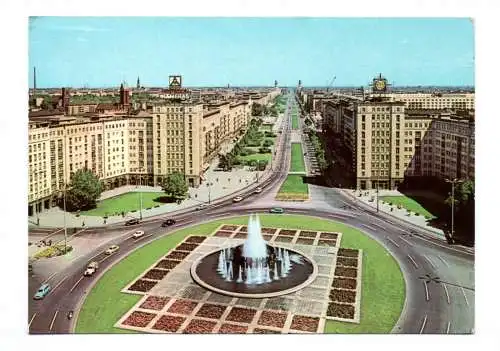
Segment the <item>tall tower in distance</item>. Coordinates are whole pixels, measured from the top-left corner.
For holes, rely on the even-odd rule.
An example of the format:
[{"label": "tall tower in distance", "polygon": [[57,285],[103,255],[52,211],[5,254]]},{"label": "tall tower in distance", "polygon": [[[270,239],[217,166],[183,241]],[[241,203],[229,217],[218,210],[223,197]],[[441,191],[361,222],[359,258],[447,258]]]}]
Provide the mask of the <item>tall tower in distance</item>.
[{"label": "tall tower in distance", "polygon": [[140,87],[140,80],[138,75],[137,80],[136,88],[139,89],[140,89],[141,85]]},{"label": "tall tower in distance", "polygon": [[276,88],[278,86],[278,82],[276,79],[274,82],[274,87]]},{"label": "tall tower in distance", "polygon": [[123,82],[120,87],[120,103],[122,106],[126,106],[130,104],[129,99],[130,95],[129,94],[129,89],[124,87],[124,86]]}]

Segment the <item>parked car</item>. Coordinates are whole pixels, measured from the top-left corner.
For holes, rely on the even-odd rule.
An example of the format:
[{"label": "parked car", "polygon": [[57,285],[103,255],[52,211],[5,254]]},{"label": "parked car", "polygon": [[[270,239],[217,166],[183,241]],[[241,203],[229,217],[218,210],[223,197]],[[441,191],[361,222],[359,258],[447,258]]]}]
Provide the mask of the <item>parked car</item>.
[{"label": "parked car", "polygon": [[233,202],[239,202],[243,200],[243,197],[241,196],[237,196],[233,198]]},{"label": "parked car", "polygon": [[140,223],[139,219],[135,218],[128,220],[125,222],[126,227],[127,226],[138,224]]},{"label": "parked car", "polygon": [[167,220],[163,222],[161,226],[164,227],[171,226],[169,225],[173,225],[177,222],[173,219],[167,219]]},{"label": "parked car", "polygon": [[284,213],[284,209],[279,207],[274,207],[270,209],[269,212],[272,213],[280,214]]},{"label": "parked car", "polygon": [[113,245],[109,247],[105,252],[106,255],[110,255],[119,250],[119,246],[117,245]]},{"label": "parked car", "polygon": [[198,211],[203,209],[207,207],[207,205],[205,204],[201,204],[199,205],[194,209]]},{"label": "parked car", "polygon": [[84,276],[90,276],[94,274],[98,268],[99,266],[98,262],[94,261],[93,261],[88,264],[87,268],[84,273]]},{"label": "parked car", "polygon": [[138,230],[134,232],[132,236],[133,236],[134,240],[135,239],[142,237],[144,235],[144,231],[140,230]]},{"label": "parked car", "polygon": [[262,192],[262,188],[261,187],[257,187],[254,191],[254,193],[256,193],[257,194]]},{"label": "parked car", "polygon": [[48,284],[42,284],[39,288],[35,294],[33,298],[36,300],[38,300],[42,299],[50,292],[51,288],[52,287]]}]

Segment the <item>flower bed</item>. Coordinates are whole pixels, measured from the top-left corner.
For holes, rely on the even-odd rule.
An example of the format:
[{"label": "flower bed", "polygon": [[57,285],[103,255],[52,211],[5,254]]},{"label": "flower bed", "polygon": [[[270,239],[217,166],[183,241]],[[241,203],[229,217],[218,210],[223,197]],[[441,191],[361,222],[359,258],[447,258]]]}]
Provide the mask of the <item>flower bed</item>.
[{"label": "flower bed", "polygon": [[178,260],[182,261],[182,260],[190,254],[190,252],[180,251],[173,251],[167,256],[166,257],[167,259]]},{"label": "flower bed", "polygon": [[296,234],[296,230],[291,230],[281,229],[278,235],[279,236],[285,235],[286,236],[294,236]]},{"label": "flower bed", "polygon": [[299,233],[299,237],[310,238],[315,238],[317,234],[317,232],[309,231],[302,231]]},{"label": "flower bed", "polygon": [[153,310],[157,310],[158,311],[163,309],[170,299],[169,297],[151,296],[149,296],[140,306],[140,308]]},{"label": "flower bed", "polygon": [[336,240],[321,239],[318,241],[318,245],[321,246],[326,246],[335,247],[336,245]]},{"label": "flower bed", "polygon": [[196,316],[214,319],[220,319],[226,309],[226,306],[204,303],[201,308],[200,308],[196,314]]},{"label": "flower bed", "polygon": [[309,317],[305,316],[295,315],[292,320],[292,322],[290,328],[291,329],[302,331],[311,332],[316,332],[319,324],[319,318]]},{"label": "flower bed", "polygon": [[235,238],[243,238],[243,239],[247,238],[248,233],[247,235],[247,233],[239,232],[237,233],[232,237]]},{"label": "flower bed", "polygon": [[247,232],[247,226],[242,226],[239,230],[239,232]]},{"label": "flower bed", "polygon": [[236,225],[223,225],[221,228],[221,230],[230,231],[234,231],[238,228],[237,227]]},{"label": "flower bed", "polygon": [[218,333],[223,334],[242,334],[247,332],[248,328],[249,327],[225,323],[224,325],[223,323],[218,332]]},{"label": "flower bed", "polygon": [[289,243],[293,241],[293,237],[282,236],[278,236],[275,240],[277,242],[285,242]]},{"label": "flower bed", "polygon": [[136,311],[134,311],[122,324],[137,327],[146,327],[156,315],[156,314],[144,312]]},{"label": "flower bed", "polygon": [[275,233],[277,229],[275,228],[263,228],[261,229],[262,233],[271,234],[275,234]]},{"label": "flower bed", "polygon": [[359,251],[354,249],[350,249],[342,248],[338,250],[338,256],[353,257],[358,257],[358,255]]},{"label": "flower bed", "polygon": [[198,243],[198,244],[203,242],[203,241],[207,238],[203,236],[190,236],[184,241],[187,243]]},{"label": "flower bed", "polygon": [[183,333],[190,334],[211,333],[216,325],[218,323],[216,322],[209,321],[203,320],[193,319],[183,331]]},{"label": "flower bed", "polygon": [[230,312],[228,316],[226,318],[227,321],[231,321],[245,323],[251,323],[252,320],[257,311],[253,309],[242,308],[238,307],[233,307]]},{"label": "flower bed", "polygon": [[357,283],[355,279],[343,278],[336,278],[333,280],[332,287],[338,288],[351,289],[356,289],[356,285]]},{"label": "flower bed", "polygon": [[139,279],[130,287],[129,286],[128,290],[133,291],[146,292],[148,291],[156,285],[158,283],[155,281],[151,281]]},{"label": "flower bed", "polygon": [[178,261],[176,261],[164,259],[165,260],[161,260],[155,267],[155,268],[172,269],[177,266],[180,262]]},{"label": "flower bed", "polygon": [[354,303],[355,301],[356,296],[356,292],[354,291],[339,289],[332,289],[330,293],[329,297],[331,301],[336,301],[346,303]]},{"label": "flower bed", "polygon": [[357,258],[352,258],[338,257],[337,260],[337,265],[348,266],[353,267],[357,267]]},{"label": "flower bed", "polygon": [[276,327],[279,328],[283,328],[287,317],[287,313],[283,313],[267,311],[263,311],[260,316],[258,323],[259,325]]},{"label": "flower bed", "polygon": [[253,331],[253,333],[258,334],[281,334],[279,333],[281,332],[268,329],[262,328],[255,328]]},{"label": "flower bed", "polygon": [[323,232],[321,233],[320,234],[320,239],[325,239],[336,240],[338,236],[339,235],[335,233]]},{"label": "flower bed", "polygon": [[353,319],[354,317],[354,306],[346,304],[330,303],[329,303],[327,311],[327,316],[342,318],[349,319]]},{"label": "flower bed", "polygon": [[157,330],[161,330],[171,332],[176,332],[184,322],[187,319],[184,317],[165,315],[162,315],[158,320],[152,328]]},{"label": "flower bed", "polygon": [[310,239],[302,238],[299,237],[296,242],[296,244],[312,245],[314,243],[314,239]]},{"label": "flower bed", "polygon": [[198,247],[198,244],[190,243],[183,243],[174,249],[177,251],[185,251],[190,252],[194,250]]},{"label": "flower bed", "polygon": [[168,270],[152,269],[145,274],[143,278],[151,279],[156,280],[160,280],[169,272]]},{"label": "flower bed", "polygon": [[177,300],[172,304],[168,310],[168,312],[179,314],[183,314],[188,315],[193,311],[197,304],[197,302],[179,299],[180,300]]},{"label": "flower bed", "polygon": [[214,236],[219,237],[230,237],[232,234],[232,232],[228,231],[217,231]]},{"label": "flower bed", "polygon": [[271,240],[273,236],[271,235],[262,235],[264,239],[264,240],[269,241]]},{"label": "flower bed", "polygon": [[353,268],[351,268],[337,267],[335,270],[335,274],[336,276],[340,276],[354,278],[357,276],[357,269]]}]

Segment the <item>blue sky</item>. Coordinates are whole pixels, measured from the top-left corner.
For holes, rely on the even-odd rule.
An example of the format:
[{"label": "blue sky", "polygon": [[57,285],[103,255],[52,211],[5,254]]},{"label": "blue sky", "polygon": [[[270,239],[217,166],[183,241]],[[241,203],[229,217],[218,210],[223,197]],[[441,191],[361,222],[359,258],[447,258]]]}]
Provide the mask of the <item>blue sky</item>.
[{"label": "blue sky", "polygon": [[36,17],[29,20],[29,87],[33,85],[33,66],[37,67],[37,87],[117,86],[122,80],[134,86],[139,75],[143,86],[167,86],[169,74],[183,74],[183,84],[188,86],[271,85],[276,78],[281,85],[294,86],[300,78],[305,86],[324,86],[336,75],[335,86],[351,86],[367,85],[373,76],[381,72],[396,85],[474,85],[474,32],[472,23],[468,19],[314,18],[192,18],[146,17]]}]

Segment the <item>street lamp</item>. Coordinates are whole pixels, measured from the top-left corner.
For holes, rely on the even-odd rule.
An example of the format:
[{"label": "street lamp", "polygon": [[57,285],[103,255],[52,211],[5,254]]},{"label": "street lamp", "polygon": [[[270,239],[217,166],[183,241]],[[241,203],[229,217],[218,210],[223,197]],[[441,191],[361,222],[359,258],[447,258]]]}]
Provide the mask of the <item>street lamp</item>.
[{"label": "street lamp", "polygon": [[[139,193],[140,207],[140,220],[142,220],[142,212],[143,202],[142,193],[141,189],[139,189]],[[140,175],[139,178],[139,185],[143,186],[142,185],[142,175]],[[142,172],[142,169],[139,170]],[[137,187],[137,182],[136,185]]]},{"label": "street lamp", "polygon": [[207,186],[209,191],[208,194],[208,204],[212,203],[211,202],[211,185],[213,185],[213,183],[209,182],[207,182]]},{"label": "street lamp", "polygon": [[446,179],[445,180],[446,182],[452,184],[452,190],[451,213],[451,238],[455,237],[454,236],[454,202],[455,204],[454,192],[455,184],[457,184],[463,182],[463,180],[459,180],[456,178],[452,179],[454,180]]},{"label": "street lamp", "polygon": [[67,250],[67,232],[66,213],[66,199],[67,185],[65,184],[63,184],[63,214],[64,234],[64,254],[66,254]]},{"label": "street lamp", "polygon": [[376,187],[376,196],[377,214],[379,211],[379,184],[377,180]]}]

